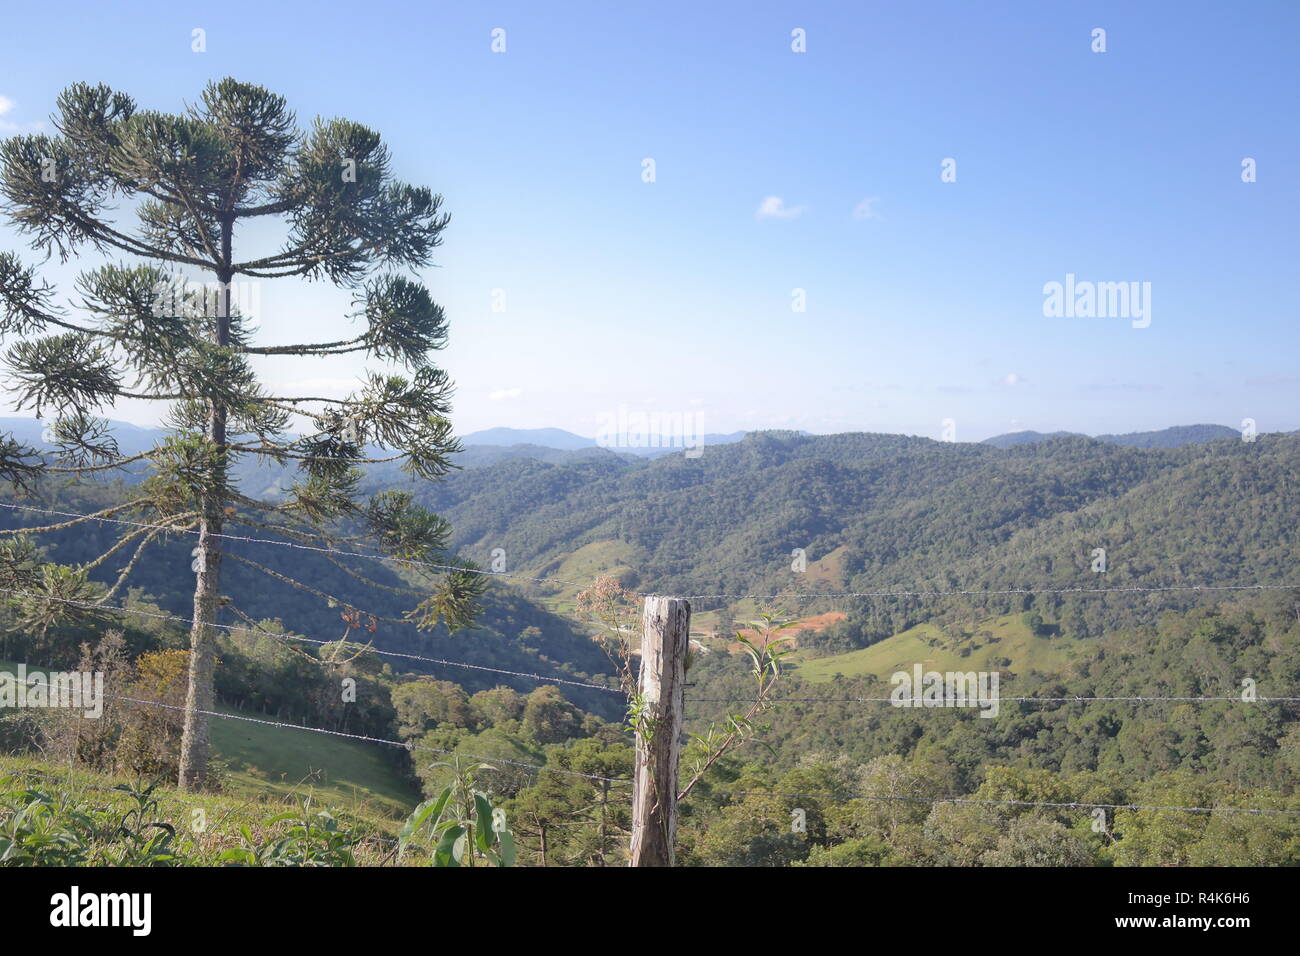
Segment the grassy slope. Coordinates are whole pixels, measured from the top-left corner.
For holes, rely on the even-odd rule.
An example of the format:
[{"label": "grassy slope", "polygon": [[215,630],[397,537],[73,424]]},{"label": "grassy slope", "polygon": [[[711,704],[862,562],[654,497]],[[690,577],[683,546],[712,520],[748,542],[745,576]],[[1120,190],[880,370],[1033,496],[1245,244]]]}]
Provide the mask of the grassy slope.
[{"label": "grassy slope", "polygon": [[576,597],[584,588],[566,582],[594,582],[598,577],[607,576],[621,577],[626,574],[636,575],[634,569],[637,562],[637,550],[631,545],[621,541],[603,540],[590,543],[543,566],[538,571],[539,576],[551,577],[557,580],[547,583],[551,592],[548,606],[557,611],[572,615],[575,610]]},{"label": "grassy slope", "polygon": [[[293,794],[312,793],[319,802],[381,816],[405,816],[421,799],[417,790],[400,772],[394,759],[395,748],[292,729],[218,718],[211,721],[212,744],[216,760],[227,771],[223,785],[225,791],[236,797],[278,799]],[[18,665],[0,660],[0,669],[13,671]],[[220,708],[224,713],[241,714],[236,709]],[[30,670],[45,670],[31,665]]]},{"label": "grassy slope", "polygon": [[[1019,674],[1034,670],[1046,673],[1059,672],[1067,668],[1081,642],[1067,637],[1034,637],[1016,614],[989,619],[968,630],[970,636],[956,641],[945,639],[938,628],[930,624],[921,624],[870,647],[848,653],[813,659],[794,659],[797,677],[814,682],[829,682],[835,675],[858,676],[874,675],[885,681],[895,671],[908,670],[920,662],[926,670],[949,671],[990,671],[995,669],[989,662],[995,658],[1011,659],[1010,670]],[[987,630],[993,639],[977,637],[976,632]],[[970,647],[969,656],[962,656],[960,650]]]},{"label": "grassy slope", "polygon": [[577,581],[591,581],[602,575],[615,575],[632,569],[637,558],[636,549],[631,545],[621,541],[604,540],[590,543],[575,550],[554,566],[554,576]]},{"label": "grassy slope", "polygon": [[[560,581],[589,582],[605,575],[639,581],[638,562],[643,557],[633,545],[621,541],[606,539],[589,543],[537,569],[538,576],[552,576]],[[838,585],[843,583],[842,564],[846,548],[842,546],[829,552],[820,559],[808,561],[805,584],[813,585]],[[547,605],[556,612],[576,617],[576,597],[582,588],[558,583],[551,591]],[[716,627],[719,612],[712,610],[692,613],[691,637],[701,639],[710,637]],[[761,611],[768,609],[751,600],[739,600],[728,605],[734,619],[740,626],[757,618]],[[778,617],[788,616],[789,608],[778,608]]]},{"label": "grassy slope", "polygon": [[390,815],[406,815],[420,800],[419,792],[400,773],[393,757],[395,748],[285,728],[264,726],[243,721],[215,719],[212,723],[212,741],[216,756],[227,771],[225,787],[232,792],[286,794],[311,790],[325,803],[352,808],[363,808]]},{"label": "grassy slope", "polygon": [[809,560],[806,573],[808,581],[814,584],[822,584],[839,586],[843,584],[843,561],[847,550],[846,546],[842,545],[833,549],[820,559],[815,561]]}]

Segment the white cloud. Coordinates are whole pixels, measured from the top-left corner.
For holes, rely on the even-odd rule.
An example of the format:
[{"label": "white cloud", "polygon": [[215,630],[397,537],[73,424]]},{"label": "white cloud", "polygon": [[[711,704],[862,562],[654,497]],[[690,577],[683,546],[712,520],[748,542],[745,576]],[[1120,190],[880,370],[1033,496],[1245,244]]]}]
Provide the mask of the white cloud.
[{"label": "white cloud", "polygon": [[1024,384],[1024,379],[1018,374],[1014,372],[1010,372],[1003,379],[1002,384],[1012,387],[1020,384]]},{"label": "white cloud", "polygon": [[774,196],[770,196],[763,199],[755,215],[757,219],[791,219],[799,217],[805,210],[805,206],[787,206],[784,199]]},{"label": "white cloud", "polygon": [[490,392],[488,395],[489,400],[496,401],[520,397],[523,393],[523,389],[519,387],[503,389]]},{"label": "white cloud", "polygon": [[882,219],[883,217],[873,208],[875,203],[879,203],[880,197],[874,196],[862,200],[854,207],[852,215],[856,219]]},{"label": "white cloud", "polygon": [[3,118],[12,111],[17,104],[13,99],[0,93],[0,134],[10,134],[26,132],[30,133],[41,132],[45,127],[45,123],[41,121],[36,121],[26,124],[16,123]]}]

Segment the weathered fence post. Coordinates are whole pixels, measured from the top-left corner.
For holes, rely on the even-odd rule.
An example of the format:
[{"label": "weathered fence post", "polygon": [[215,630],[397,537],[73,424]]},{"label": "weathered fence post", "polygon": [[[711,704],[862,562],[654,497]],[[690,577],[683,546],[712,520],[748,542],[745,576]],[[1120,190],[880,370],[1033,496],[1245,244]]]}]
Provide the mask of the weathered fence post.
[{"label": "weathered fence post", "polygon": [[637,729],[630,866],[673,866],[678,783],[679,742],[682,730],[685,665],[689,645],[690,605],[686,599],[647,595],[644,604],[640,673],[640,690],[645,711]]}]

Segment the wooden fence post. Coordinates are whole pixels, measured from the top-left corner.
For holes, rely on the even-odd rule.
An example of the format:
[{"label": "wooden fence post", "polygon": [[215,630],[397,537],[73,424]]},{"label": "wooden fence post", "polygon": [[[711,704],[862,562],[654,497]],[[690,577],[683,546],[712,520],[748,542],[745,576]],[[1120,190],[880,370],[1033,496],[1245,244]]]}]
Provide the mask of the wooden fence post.
[{"label": "wooden fence post", "polygon": [[642,725],[650,728],[644,740],[641,730],[637,732],[630,865],[643,867],[673,866],[676,823],[676,796],[679,784],[678,763],[683,720],[683,699],[686,657],[689,645],[690,605],[686,599],[647,595],[644,602],[640,673],[640,688],[645,710]]}]

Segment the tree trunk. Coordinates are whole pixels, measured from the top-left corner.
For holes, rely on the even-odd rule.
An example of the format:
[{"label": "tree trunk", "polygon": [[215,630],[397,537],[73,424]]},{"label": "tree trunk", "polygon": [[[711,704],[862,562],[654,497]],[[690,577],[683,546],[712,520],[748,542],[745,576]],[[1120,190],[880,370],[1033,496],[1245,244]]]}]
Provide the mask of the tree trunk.
[{"label": "tree trunk", "polygon": [[180,757],[179,785],[182,790],[191,791],[201,788],[206,780],[210,747],[209,716],[214,704],[215,639],[212,626],[218,612],[221,553],[218,540],[212,536],[221,532],[221,520],[205,513],[200,526],[197,565],[198,569],[194,598],[185,718]]},{"label": "tree trunk", "polygon": [[686,599],[651,595],[644,598],[639,690],[647,720],[637,722],[630,866],[636,867],[673,866],[679,777],[679,758],[685,677],[685,662],[689,647],[691,606]]},{"label": "tree trunk", "polygon": [[[199,789],[206,783],[210,751],[210,713],[215,702],[214,679],[216,653],[214,624],[220,607],[221,535],[224,523],[226,465],[225,461],[227,408],[211,400],[205,438],[218,449],[217,466],[203,497],[196,561],[196,575],[185,717],[180,756],[179,787],[187,792]],[[213,337],[216,344],[224,347],[230,344],[231,256],[231,222],[225,221],[222,230],[223,262],[216,271],[220,286],[218,314],[215,319]]]}]

